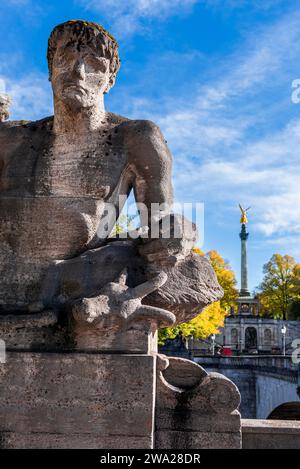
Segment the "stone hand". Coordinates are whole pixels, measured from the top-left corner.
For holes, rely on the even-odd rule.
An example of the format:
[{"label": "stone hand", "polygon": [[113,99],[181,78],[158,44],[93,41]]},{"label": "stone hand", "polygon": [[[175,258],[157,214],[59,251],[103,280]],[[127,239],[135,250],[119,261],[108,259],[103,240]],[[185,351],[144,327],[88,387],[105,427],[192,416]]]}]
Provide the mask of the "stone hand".
[{"label": "stone hand", "polygon": [[191,250],[194,246],[197,238],[197,231],[195,225],[181,215],[177,214],[170,214],[161,219],[158,227],[159,237],[153,238],[143,238],[143,244],[139,246],[139,253],[150,262],[162,264],[174,265],[179,260],[184,258]]}]

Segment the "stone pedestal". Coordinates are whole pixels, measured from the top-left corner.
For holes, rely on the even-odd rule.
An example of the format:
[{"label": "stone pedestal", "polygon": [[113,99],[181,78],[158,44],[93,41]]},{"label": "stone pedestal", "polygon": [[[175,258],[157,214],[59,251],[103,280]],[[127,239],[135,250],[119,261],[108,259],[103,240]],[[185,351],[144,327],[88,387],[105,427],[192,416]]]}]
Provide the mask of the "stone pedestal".
[{"label": "stone pedestal", "polygon": [[223,375],[216,373],[208,373],[200,366],[195,363],[185,359],[160,356],[158,367],[156,415],[155,449],[241,449],[241,418],[238,409],[240,402],[240,395],[236,386]]},{"label": "stone pedestal", "polygon": [[0,364],[0,448],[49,448],[152,449],[241,448],[241,425],[239,411],[240,395],[235,385],[221,374],[208,373],[200,366],[186,359],[165,357],[161,355],[48,352],[15,351],[7,352],[6,363]]},{"label": "stone pedestal", "polygon": [[6,364],[0,364],[0,448],[96,448],[101,449],[126,448],[153,448],[154,417],[153,412],[155,401],[155,371],[156,357],[149,355],[138,355],[74,353],[38,353],[14,351],[7,353]]},{"label": "stone pedestal", "polygon": [[[5,363],[0,363],[0,448],[73,448],[124,449],[139,448],[148,449],[239,448],[241,444],[240,415],[238,411],[240,396],[236,386],[222,375],[207,372],[200,366],[189,360],[156,354],[156,325],[145,315],[134,325],[129,324],[126,330],[108,331],[92,327],[78,328],[77,335],[71,333],[73,329],[59,320],[52,311],[40,315],[24,316],[7,316],[0,319],[0,336],[5,339],[7,350]],[[92,337],[93,348],[84,349],[86,336]]]}]

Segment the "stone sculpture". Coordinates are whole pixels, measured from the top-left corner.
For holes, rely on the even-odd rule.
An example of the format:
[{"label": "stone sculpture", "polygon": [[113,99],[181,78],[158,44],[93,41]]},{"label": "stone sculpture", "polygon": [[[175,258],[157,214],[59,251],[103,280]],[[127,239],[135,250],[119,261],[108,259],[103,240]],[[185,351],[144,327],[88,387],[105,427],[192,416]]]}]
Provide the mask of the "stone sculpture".
[{"label": "stone sculpture", "polygon": [[[197,235],[195,225],[172,211],[171,156],[162,133],[153,122],[142,120],[132,120],[104,111],[104,96],[114,84],[120,64],[117,43],[109,33],[97,24],[78,20],[57,25],[50,35],[47,55],[54,100],[54,116],[36,122],[10,121],[0,123],[0,209],[1,221],[0,244],[0,336],[5,339],[8,349],[8,369],[0,403],[0,435],[5,434],[3,447],[58,447],[104,447],[138,447],[154,447],[153,432],[156,372],[157,328],[185,321],[199,314],[204,307],[222,297],[222,291],[208,259],[192,252]],[[119,215],[131,189],[139,206],[141,227],[134,235],[126,239],[109,237],[115,222],[114,214]],[[135,394],[140,396],[141,381],[135,378],[134,368],[148,370],[143,379],[143,400],[137,400]],[[14,413],[16,397],[22,394],[22,387],[27,390],[18,418]],[[98,400],[96,387],[104,387],[103,398],[93,417],[93,399]],[[121,409],[129,425],[120,432],[116,409]],[[49,407],[49,419],[38,425],[34,417],[42,414],[44,406]],[[49,394],[32,409],[34,389],[42,396]],[[10,389],[15,389],[12,404],[4,397]],[[126,399],[137,401],[135,408],[130,411]],[[130,431],[138,426],[140,431],[136,441]],[[23,418],[29,431],[24,437]],[[38,369],[41,376],[32,381]],[[82,399],[78,402],[77,387]],[[70,409],[63,413],[60,406]],[[80,377],[86,372],[86,382]],[[107,353],[94,356],[89,353]],[[118,444],[113,437],[119,435]]]},{"label": "stone sculpture", "polygon": [[11,102],[10,98],[8,95],[4,94],[0,94],[0,122],[3,122],[9,118],[9,109]]},{"label": "stone sculpture", "polygon": [[[128,270],[128,283],[133,288],[163,271],[168,275],[165,284],[143,300],[145,304],[171,310],[179,321],[188,320],[210,303],[219,299],[222,293],[209,262],[191,252],[196,236],[195,226],[178,215],[170,214],[172,203],[171,156],[160,129],[150,121],[131,120],[106,112],[104,106],[104,95],[113,86],[120,64],[115,39],[97,24],[80,21],[70,21],[55,27],[49,39],[48,50],[49,78],[52,84],[54,100],[54,117],[27,123],[13,122],[3,123],[0,130],[1,148],[0,212],[2,225],[0,254],[2,273],[0,283],[0,303],[2,314],[10,312],[38,313],[46,309],[63,310],[76,299],[95,297],[106,284],[114,280],[126,266]],[[154,217],[160,230],[159,239],[152,239],[151,231],[134,241],[111,242],[107,239],[115,221],[107,219],[106,204],[111,204],[118,214],[132,188],[137,202],[144,205],[148,211],[146,216],[141,213],[141,227],[150,227]],[[164,238],[163,218],[171,218],[171,228],[182,230],[179,237]],[[164,208],[154,215],[150,204],[161,204]]]}]

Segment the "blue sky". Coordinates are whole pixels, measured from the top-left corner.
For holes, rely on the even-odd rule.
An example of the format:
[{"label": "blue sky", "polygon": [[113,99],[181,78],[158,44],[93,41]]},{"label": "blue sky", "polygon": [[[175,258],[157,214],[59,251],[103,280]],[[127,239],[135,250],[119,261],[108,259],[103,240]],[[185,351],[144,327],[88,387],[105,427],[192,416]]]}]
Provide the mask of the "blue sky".
[{"label": "blue sky", "polygon": [[239,279],[240,266],[239,243],[239,215],[238,202],[251,207],[249,214],[249,285],[252,289],[261,281],[263,264],[276,252],[291,254],[300,262],[300,159],[298,155],[300,147],[300,106],[291,102],[291,82],[300,77],[300,3],[294,0],[53,0],[1,0],[0,89],[13,97],[11,119],[38,119],[52,113],[52,97],[47,75],[46,51],[48,36],[55,25],[69,19],[84,19],[101,23],[118,39],[122,64],[116,84],[106,99],[106,109],[132,118],[151,119],[160,125],[174,157],[174,187],[177,202],[205,202],[205,250],[216,249],[230,262]]}]

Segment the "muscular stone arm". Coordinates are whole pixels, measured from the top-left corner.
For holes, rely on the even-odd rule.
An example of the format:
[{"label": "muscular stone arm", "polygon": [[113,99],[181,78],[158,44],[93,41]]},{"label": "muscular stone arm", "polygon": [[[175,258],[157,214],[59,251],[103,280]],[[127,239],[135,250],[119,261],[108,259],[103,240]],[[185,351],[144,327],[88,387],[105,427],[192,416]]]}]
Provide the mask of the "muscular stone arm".
[{"label": "muscular stone arm", "polygon": [[[159,218],[170,211],[173,201],[173,192],[171,179],[172,165],[172,158],[163,136],[159,128],[155,124],[150,121],[137,121],[133,123],[133,131],[128,143],[130,165],[135,175],[134,187],[135,199],[138,204],[145,204],[148,210],[148,219],[141,212],[141,221],[142,225],[150,225],[151,207],[152,203],[161,204],[161,212]],[[165,203],[165,209],[162,207]]]},{"label": "muscular stone arm", "polygon": [[[139,248],[139,252],[151,262],[162,262],[175,263],[179,258],[183,258],[191,249],[194,245],[197,237],[196,229],[192,222],[187,221],[180,215],[170,214],[173,202],[173,195],[171,179],[172,165],[172,158],[160,129],[150,121],[137,121],[133,123],[131,136],[128,142],[129,156],[129,164],[135,175],[133,185],[135,193],[136,202],[145,204],[148,211],[147,216],[140,213],[142,227],[146,225],[150,228],[148,236],[142,235],[144,242]],[[152,203],[160,205],[160,212],[150,212]],[[157,224],[158,220],[162,223]]]}]

